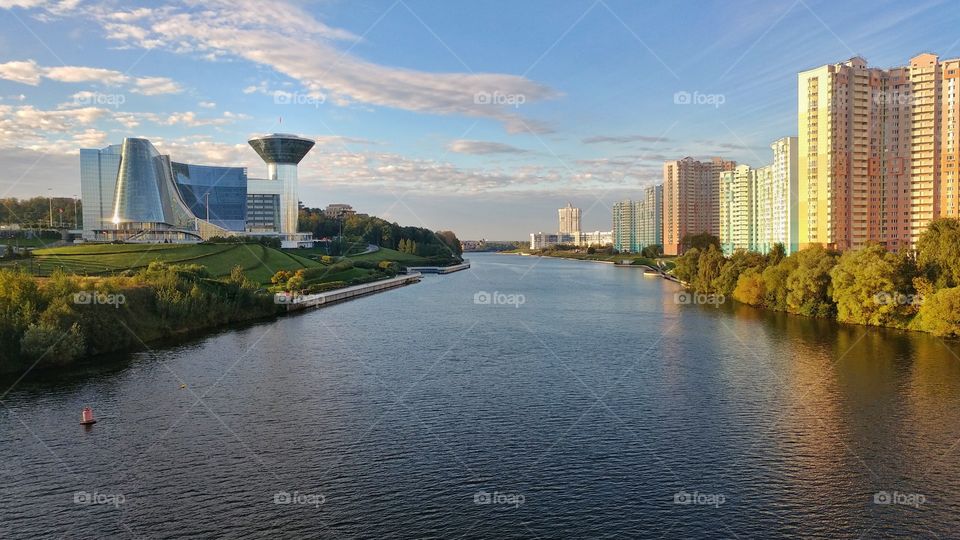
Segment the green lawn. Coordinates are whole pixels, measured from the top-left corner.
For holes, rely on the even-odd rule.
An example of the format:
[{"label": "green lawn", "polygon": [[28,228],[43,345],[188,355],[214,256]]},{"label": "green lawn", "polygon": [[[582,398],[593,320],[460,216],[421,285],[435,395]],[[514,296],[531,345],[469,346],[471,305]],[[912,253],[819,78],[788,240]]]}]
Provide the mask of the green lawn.
[{"label": "green lawn", "polygon": [[34,258],[16,262],[37,275],[47,276],[58,267],[72,273],[91,275],[106,274],[145,267],[152,261],[160,261],[172,264],[197,264],[205,266],[213,277],[228,275],[234,266],[240,265],[250,279],[262,283],[269,283],[270,277],[278,270],[293,270],[321,266],[320,263],[290,252],[270,248],[257,244],[203,244],[185,245],[163,244],[93,244],[56,248],[34,250]]},{"label": "green lawn", "polygon": [[391,249],[382,247],[376,252],[360,255],[349,256],[349,259],[356,261],[366,261],[377,262],[385,260],[398,262],[402,265],[420,265],[429,263],[428,259],[417,255],[406,253]]}]

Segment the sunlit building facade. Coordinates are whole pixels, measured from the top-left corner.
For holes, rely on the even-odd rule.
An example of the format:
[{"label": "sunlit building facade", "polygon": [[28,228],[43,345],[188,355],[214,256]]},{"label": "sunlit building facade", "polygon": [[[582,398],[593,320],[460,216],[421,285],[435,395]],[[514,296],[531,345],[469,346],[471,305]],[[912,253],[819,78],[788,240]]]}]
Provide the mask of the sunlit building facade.
[{"label": "sunlit building facade", "polygon": [[558,209],[559,223],[559,233],[564,234],[571,234],[581,230],[581,210],[572,206],[572,204],[568,202],[566,207]]},{"label": "sunlit building facade", "polygon": [[312,243],[312,233],[297,233],[299,202],[297,196],[297,164],[314,145],[313,141],[290,135],[274,134],[249,141],[267,164],[268,179],[249,179],[245,168],[198,165],[174,162],[166,155],[161,155],[147,139],[126,138],[121,145],[114,145],[101,150],[81,149],[81,189],[84,212],[84,239],[89,241],[164,242],[196,242],[218,236],[254,235],[279,237],[284,248]]},{"label": "sunlit building facade", "polygon": [[84,230],[83,237],[87,240],[94,240],[93,230],[112,228],[112,221],[116,184],[120,166],[121,150],[122,145],[112,145],[102,149],[80,149],[81,192],[83,224]]},{"label": "sunlit building facade", "polygon": [[663,197],[662,232],[664,255],[679,255],[683,252],[682,242],[685,236],[706,233],[719,236],[720,230],[719,199],[720,194],[719,185],[721,172],[734,170],[736,162],[716,157],[705,163],[688,157],[681,160],[665,161],[663,168]]},{"label": "sunlit building facade", "polygon": [[616,203],[613,208],[613,222],[612,241],[615,249],[621,252],[639,253],[644,247],[662,244],[663,185],[645,187],[643,198],[637,201],[627,200]]}]

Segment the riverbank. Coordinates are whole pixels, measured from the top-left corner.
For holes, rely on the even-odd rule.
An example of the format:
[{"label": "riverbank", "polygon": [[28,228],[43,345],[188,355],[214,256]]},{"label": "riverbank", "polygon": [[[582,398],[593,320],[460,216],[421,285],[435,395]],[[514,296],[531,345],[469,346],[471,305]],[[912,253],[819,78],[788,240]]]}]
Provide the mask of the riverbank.
[{"label": "riverbank", "polygon": [[[225,279],[211,279],[204,267],[167,265],[152,262],[148,267],[133,275],[91,278],[55,273],[51,278],[38,278],[19,271],[0,270],[0,373],[17,373],[25,370],[62,368],[79,360],[91,361],[99,356],[148,349],[151,343],[178,341],[232,325],[272,319],[291,311],[289,304],[264,291],[258,284],[246,278],[239,266]],[[335,289],[310,296],[312,306],[330,304],[391,289],[397,286],[418,281],[419,277],[404,275]]]}]

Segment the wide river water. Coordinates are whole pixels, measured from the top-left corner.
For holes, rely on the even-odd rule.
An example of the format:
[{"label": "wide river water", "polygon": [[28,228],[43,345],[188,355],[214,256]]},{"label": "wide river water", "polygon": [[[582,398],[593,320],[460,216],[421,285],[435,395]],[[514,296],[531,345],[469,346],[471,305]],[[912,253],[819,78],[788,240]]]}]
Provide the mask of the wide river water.
[{"label": "wide river water", "polygon": [[[0,538],[208,537],[381,538],[818,538],[948,537],[960,534],[960,348],[927,335],[842,325],[735,306],[677,305],[675,284],[612,265],[477,253],[471,270],[445,276],[426,276],[422,283],[310,312],[234,329],[73,370],[0,381]],[[79,425],[80,409],[90,405],[100,421],[90,429]]]}]

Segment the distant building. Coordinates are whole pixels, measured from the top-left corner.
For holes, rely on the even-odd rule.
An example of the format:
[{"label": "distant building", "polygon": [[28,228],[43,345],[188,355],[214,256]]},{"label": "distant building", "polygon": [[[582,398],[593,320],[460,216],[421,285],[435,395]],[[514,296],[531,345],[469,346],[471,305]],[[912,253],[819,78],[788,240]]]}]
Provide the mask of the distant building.
[{"label": "distant building", "polygon": [[721,172],[719,185],[720,193],[719,197],[720,239],[722,249],[727,255],[739,249],[754,250],[755,214],[755,197],[756,171],[747,165],[738,165],[734,170]]},{"label": "distant building", "polygon": [[530,234],[530,249],[543,249],[553,247],[557,245],[570,245],[578,247],[602,247],[612,245],[613,241],[613,235],[612,231],[602,231],[586,232],[578,231],[572,234],[562,233],[545,233],[539,232]]},{"label": "distant building", "polygon": [[350,204],[330,204],[324,209],[324,214],[327,218],[336,219],[345,218],[351,216],[356,215],[356,212]]},{"label": "distant building", "polygon": [[613,220],[612,243],[615,249],[621,252],[639,253],[645,247],[652,245],[662,245],[663,185],[645,187],[643,198],[637,201],[627,200],[616,203],[613,208]]},{"label": "distant building", "polygon": [[581,209],[572,207],[572,204],[568,202],[567,206],[558,210],[559,218],[559,234],[568,234],[580,231],[581,229]]},{"label": "distant building", "polygon": [[719,187],[720,173],[734,169],[737,163],[717,157],[708,162],[701,162],[688,157],[681,160],[665,161],[663,169],[663,239],[664,255],[679,255],[683,252],[682,241],[685,236],[706,233],[719,236],[720,221],[719,210]]},{"label": "distant building", "polygon": [[197,242],[216,236],[234,236],[248,234],[278,236],[284,248],[311,243],[312,233],[298,233],[297,164],[314,145],[313,141],[292,135],[275,134],[251,139],[249,143],[267,164],[268,179],[248,179],[246,168],[196,165],[175,162],[163,155],[146,139],[126,138],[122,144],[100,149],[82,149],[80,153],[84,229],[81,236],[89,241],[162,242]]},{"label": "distant building", "polygon": [[539,232],[530,234],[530,250],[536,250],[543,249],[555,246],[560,244],[573,245],[574,243],[574,239],[572,235],[568,234],[546,233]]},{"label": "distant building", "polygon": [[773,164],[758,168],[740,165],[733,170],[721,172],[719,190],[720,240],[723,251],[728,255],[740,249],[768,253],[776,243],[782,244],[788,254],[797,250],[796,243],[797,218],[796,205],[797,176],[796,171],[797,137],[785,137],[771,144],[774,156]]}]

